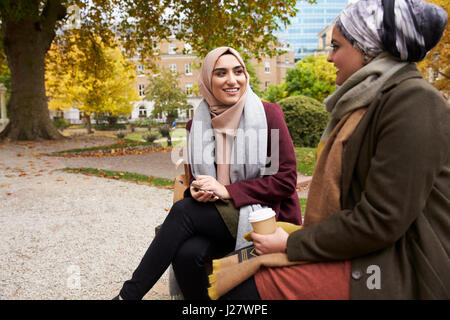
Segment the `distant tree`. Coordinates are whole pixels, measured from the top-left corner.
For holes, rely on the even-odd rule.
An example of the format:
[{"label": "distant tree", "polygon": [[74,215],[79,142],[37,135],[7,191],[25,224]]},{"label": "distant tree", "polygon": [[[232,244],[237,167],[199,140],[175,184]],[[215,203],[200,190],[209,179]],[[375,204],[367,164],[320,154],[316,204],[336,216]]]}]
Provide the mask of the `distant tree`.
[{"label": "distant tree", "polygon": [[179,87],[178,74],[173,72],[166,68],[161,68],[159,73],[149,77],[150,83],[146,90],[147,93],[145,98],[148,100],[153,101],[154,106],[151,117],[156,118],[161,114],[166,114],[166,123],[171,124],[178,116],[178,110],[188,109],[187,98],[186,92]]},{"label": "distant tree", "polygon": [[[418,67],[426,79],[431,79],[431,83],[446,96],[448,100],[450,97],[450,23],[447,23],[447,26],[439,43],[430,51],[422,62],[418,63]],[[448,17],[450,17],[450,1],[446,0],[424,0],[426,1],[440,6],[446,10]]]},{"label": "distant tree", "polygon": [[139,99],[135,86],[136,80],[135,65],[127,60],[118,46],[108,47],[100,41],[99,37],[90,33],[75,33],[60,45],[54,44],[47,57],[46,86],[49,99],[49,108],[53,110],[67,110],[74,106],[84,113],[89,134],[90,133],[91,114],[101,115],[106,118],[116,118],[121,115],[128,115],[133,109],[133,102]]},{"label": "distant tree", "polygon": [[278,85],[270,84],[264,93],[263,97],[265,101],[272,102],[278,102],[287,96],[287,92],[285,91],[286,87],[286,83],[284,81],[283,83]]},{"label": "distant tree", "polygon": [[335,91],[335,76],[336,68],[331,63],[327,62],[327,55],[320,55],[316,56],[312,55],[306,57],[297,63],[295,68],[287,71],[286,80],[286,90],[289,96],[293,96],[302,95],[311,97],[319,101],[324,101],[322,100]]}]

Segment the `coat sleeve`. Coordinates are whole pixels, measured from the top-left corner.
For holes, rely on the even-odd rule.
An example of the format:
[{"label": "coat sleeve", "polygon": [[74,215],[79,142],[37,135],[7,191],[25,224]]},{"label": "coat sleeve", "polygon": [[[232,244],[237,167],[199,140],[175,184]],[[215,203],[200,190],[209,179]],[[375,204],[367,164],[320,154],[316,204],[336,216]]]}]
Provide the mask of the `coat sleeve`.
[{"label": "coat sleeve", "polygon": [[271,129],[279,129],[279,141],[274,141],[271,143],[279,143],[279,165],[278,170],[275,174],[257,178],[240,181],[226,186],[227,189],[232,199],[231,200],[236,208],[246,205],[255,204],[269,205],[280,202],[284,199],[289,197],[296,191],[297,177],[297,163],[293,143],[286,125],[283,112],[278,104],[273,104],[265,103],[266,117],[268,122],[269,138]]},{"label": "coat sleeve", "polygon": [[[288,237],[287,252],[289,260],[299,260],[318,261],[350,259],[372,253],[390,246],[403,236],[417,217],[425,210],[427,199],[433,187],[433,183],[439,173],[449,162],[450,137],[449,108],[445,101],[430,87],[424,86],[420,80],[413,79],[402,83],[381,98],[379,108],[382,108],[371,129],[364,141],[375,145],[375,151],[368,164],[369,166],[360,197],[353,209],[337,212],[324,221],[295,232]],[[407,86],[405,82],[411,82]]]}]

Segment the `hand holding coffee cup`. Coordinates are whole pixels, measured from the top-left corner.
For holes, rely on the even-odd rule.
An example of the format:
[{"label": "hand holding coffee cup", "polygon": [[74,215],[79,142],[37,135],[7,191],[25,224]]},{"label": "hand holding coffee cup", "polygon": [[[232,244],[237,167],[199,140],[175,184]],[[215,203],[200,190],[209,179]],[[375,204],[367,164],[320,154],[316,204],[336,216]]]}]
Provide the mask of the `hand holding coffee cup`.
[{"label": "hand holding coffee cup", "polygon": [[275,232],[277,227],[276,225],[275,212],[270,208],[265,208],[258,210],[254,211],[249,214],[249,221],[251,224],[255,233],[262,234],[271,234]]}]

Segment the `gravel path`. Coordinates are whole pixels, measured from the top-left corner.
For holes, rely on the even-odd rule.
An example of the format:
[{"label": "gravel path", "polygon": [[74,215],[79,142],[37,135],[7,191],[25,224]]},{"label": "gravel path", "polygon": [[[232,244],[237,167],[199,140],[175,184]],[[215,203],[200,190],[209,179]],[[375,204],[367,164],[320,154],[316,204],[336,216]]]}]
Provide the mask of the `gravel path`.
[{"label": "gravel path", "polygon": [[[45,156],[50,152],[115,143],[115,139],[99,136],[84,136],[56,142],[44,142],[0,143],[0,299],[110,299],[117,295],[124,281],[129,279],[154,236],[154,228],[163,221],[172,203],[172,191],[133,183],[68,173],[57,170],[66,167],[86,167],[133,172],[171,179],[183,171],[182,165],[178,170],[174,169],[170,152],[160,152],[126,156],[69,158]],[[168,273],[166,272],[144,299],[159,300],[170,299],[168,291]],[[299,185],[308,185],[309,177],[299,176]],[[307,190],[301,190],[298,196],[307,197]]]},{"label": "gravel path", "polygon": [[[112,143],[112,139],[100,137],[80,138],[58,142],[0,144],[0,151],[0,299],[110,299],[118,293],[123,282],[129,278],[145,252],[154,235],[154,228],[163,221],[172,202],[171,191],[132,183],[54,171],[56,169],[68,166],[65,159],[38,155],[47,152]],[[166,273],[144,299],[169,299]],[[97,168],[103,168],[103,164],[97,162]]]}]

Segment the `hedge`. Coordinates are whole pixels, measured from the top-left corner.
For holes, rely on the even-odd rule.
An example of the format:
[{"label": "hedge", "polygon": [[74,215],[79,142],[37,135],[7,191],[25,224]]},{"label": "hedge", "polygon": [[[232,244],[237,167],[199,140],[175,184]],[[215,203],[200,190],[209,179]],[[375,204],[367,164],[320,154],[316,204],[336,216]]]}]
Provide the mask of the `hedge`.
[{"label": "hedge", "polygon": [[300,147],[316,147],[325,128],[329,120],[329,114],[322,103],[312,98],[305,96],[291,96],[280,101],[279,103],[284,113],[286,122],[288,128],[295,146]]}]

